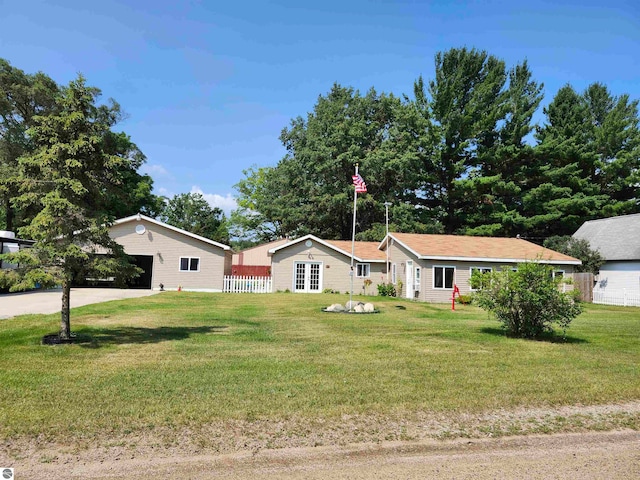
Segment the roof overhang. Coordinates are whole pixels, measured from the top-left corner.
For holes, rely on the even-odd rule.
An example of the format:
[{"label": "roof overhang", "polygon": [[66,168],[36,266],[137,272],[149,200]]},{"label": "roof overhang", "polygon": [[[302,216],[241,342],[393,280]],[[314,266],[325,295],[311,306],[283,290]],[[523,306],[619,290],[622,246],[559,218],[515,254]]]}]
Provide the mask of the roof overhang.
[{"label": "roof overhang", "polygon": [[[351,258],[351,253],[337,247],[324,240],[321,239],[311,234],[309,234],[269,250],[268,253],[272,255],[278,251],[287,248],[305,241],[310,240],[314,241],[348,257]],[[366,259],[353,255],[354,260],[363,263],[385,263],[385,260],[373,259]]]},{"label": "roof overhang", "polygon": [[0,244],[9,244],[9,243],[21,245],[34,245],[36,242],[33,240],[5,237],[0,237]]},{"label": "roof overhang", "polygon": [[113,221],[113,225],[118,225],[134,221],[139,221],[143,220],[184,235],[223,249],[224,250],[231,250],[231,247],[201,236],[192,233],[159,221],[141,214],[138,214]]},{"label": "roof overhang", "polygon": [[416,258],[424,260],[447,261],[483,262],[502,263],[515,263],[534,262],[553,265],[581,265],[583,261],[577,260],[558,260],[534,258],[530,259],[524,258],[504,258],[482,257],[450,256],[422,255],[417,252],[395,237],[390,233],[383,240],[378,247],[382,249],[385,247],[389,239],[398,244],[413,254]]},{"label": "roof overhang", "polygon": [[443,261],[456,261],[479,262],[504,263],[518,263],[533,262],[545,264],[576,265],[580,265],[583,263],[579,260],[557,260],[533,258],[532,259],[520,258],[500,258],[478,257],[447,256],[441,256],[423,255],[418,257],[419,259]]}]

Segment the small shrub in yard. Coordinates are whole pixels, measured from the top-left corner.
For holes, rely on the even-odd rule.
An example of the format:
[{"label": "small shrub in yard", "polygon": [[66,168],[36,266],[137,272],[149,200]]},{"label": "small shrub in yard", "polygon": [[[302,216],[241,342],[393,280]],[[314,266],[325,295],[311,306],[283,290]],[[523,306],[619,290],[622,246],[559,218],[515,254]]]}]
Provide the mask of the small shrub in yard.
[{"label": "small shrub in yard", "polygon": [[473,296],[471,295],[458,295],[460,296],[456,297],[456,302],[461,304],[466,305],[471,304],[473,300]]},{"label": "small shrub in yard", "polygon": [[377,285],[378,293],[381,296],[395,296],[396,294],[395,286],[391,283],[385,283]]},{"label": "small shrub in yard", "polygon": [[516,272],[509,269],[483,274],[481,288],[474,296],[474,303],[494,315],[510,335],[525,338],[534,338],[553,331],[553,325],[557,324],[565,333],[571,321],[581,313],[582,309],[576,296],[577,292],[562,293],[558,287],[558,281],[552,278],[552,267],[536,262],[527,262],[519,265]]}]

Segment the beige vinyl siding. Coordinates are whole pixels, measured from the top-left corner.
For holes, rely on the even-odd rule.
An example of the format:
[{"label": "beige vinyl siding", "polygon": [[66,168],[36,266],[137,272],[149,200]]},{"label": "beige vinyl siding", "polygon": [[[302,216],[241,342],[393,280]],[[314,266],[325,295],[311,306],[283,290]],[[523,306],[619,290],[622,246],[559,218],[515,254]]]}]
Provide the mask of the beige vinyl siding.
[{"label": "beige vinyl siding", "polygon": [[268,253],[270,249],[275,248],[290,241],[287,239],[282,239],[244,250],[241,252],[233,254],[233,265],[267,266],[271,264],[271,258]]},{"label": "beige vinyl siding", "polygon": [[[406,266],[408,260],[413,261],[414,270],[416,266],[421,267],[421,277],[420,292],[417,300],[424,300],[425,282],[430,282],[431,277],[426,275],[429,273],[424,269],[424,264],[419,260],[408,250],[394,242],[389,249],[389,259],[390,265],[396,264],[396,282],[397,294],[399,297],[406,298]],[[390,283],[392,280],[392,276],[390,273],[389,279]],[[399,282],[402,282],[402,287],[398,288]]]},{"label": "beige vinyl siding", "polygon": [[[406,265],[408,260],[413,260],[414,270],[416,266],[421,267],[421,280],[418,300],[434,303],[446,303],[451,301],[453,289],[434,289],[434,266],[455,267],[454,284],[458,286],[461,294],[471,294],[470,281],[471,267],[490,268],[495,272],[504,268],[515,268],[516,264],[493,262],[437,260],[421,260],[408,250],[394,242],[389,248],[389,258],[391,264],[395,263],[397,270],[397,279],[403,282],[402,291],[397,294],[406,298]],[[566,278],[571,278],[574,271],[574,265],[551,265],[556,270],[564,270]],[[572,286],[567,286],[568,291]]]},{"label": "beige vinyl siding", "polygon": [[[157,289],[161,282],[166,289],[177,289],[179,285],[184,289],[222,291],[224,271],[231,271],[231,253],[218,247],[153,223],[144,220],[127,222],[112,227],[110,231],[111,237],[124,247],[125,252],[130,255],[146,255],[153,256],[152,288]],[[180,257],[199,257],[199,271],[180,271]],[[144,225],[146,230],[143,234],[136,233],[135,229],[138,224]]]},{"label": "beige vinyl siding", "polygon": [[[303,241],[275,252],[272,257],[272,274],[274,291],[294,290],[294,263],[299,262],[315,262],[321,264],[321,271],[322,283],[319,290],[332,289],[344,293],[350,291],[350,257],[340,253],[313,240],[313,246],[307,247]],[[368,295],[377,294],[377,285],[385,281],[386,274],[382,273],[384,269],[384,262],[370,264],[370,279],[372,283],[367,290]],[[354,277],[354,294],[364,293],[364,278]],[[370,263],[355,261],[354,266],[354,276],[355,274],[355,263]]]}]

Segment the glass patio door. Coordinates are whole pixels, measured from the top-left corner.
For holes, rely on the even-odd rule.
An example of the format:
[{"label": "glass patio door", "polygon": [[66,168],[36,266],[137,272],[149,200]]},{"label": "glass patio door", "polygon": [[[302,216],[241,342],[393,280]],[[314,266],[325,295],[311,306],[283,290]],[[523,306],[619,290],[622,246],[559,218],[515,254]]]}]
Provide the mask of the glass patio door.
[{"label": "glass patio door", "polygon": [[295,262],[294,267],[294,292],[312,293],[316,293],[320,292],[322,288],[321,269],[321,264],[317,262]]}]

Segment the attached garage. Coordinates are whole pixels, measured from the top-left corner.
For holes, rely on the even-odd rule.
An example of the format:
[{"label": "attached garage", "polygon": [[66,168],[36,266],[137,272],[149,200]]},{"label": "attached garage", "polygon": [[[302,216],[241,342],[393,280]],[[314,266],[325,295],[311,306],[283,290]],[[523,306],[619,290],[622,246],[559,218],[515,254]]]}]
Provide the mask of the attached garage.
[{"label": "attached garage", "polygon": [[128,287],[144,289],[160,289],[160,284],[167,290],[222,291],[224,275],[231,273],[232,253],[230,247],[142,215],[135,215],[115,221],[110,230],[110,236],[124,247],[125,252],[134,258],[136,265],[145,271],[138,278],[131,281]]},{"label": "attached garage", "polygon": [[144,271],[139,276],[130,280],[127,284],[128,288],[139,289],[152,289],[153,263],[153,255],[132,255],[133,261],[135,265]]}]

